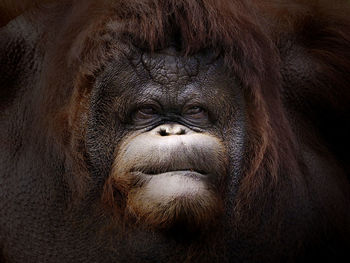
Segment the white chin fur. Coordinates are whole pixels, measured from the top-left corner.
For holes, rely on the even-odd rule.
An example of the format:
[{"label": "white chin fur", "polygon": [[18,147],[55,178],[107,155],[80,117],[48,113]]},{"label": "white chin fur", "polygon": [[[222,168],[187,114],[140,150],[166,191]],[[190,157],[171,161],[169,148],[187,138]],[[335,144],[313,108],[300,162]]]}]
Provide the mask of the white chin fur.
[{"label": "white chin fur", "polygon": [[139,221],[157,228],[166,228],[170,227],[178,222],[183,222],[192,228],[200,226],[209,225],[209,223],[216,215],[220,206],[220,202],[212,191],[208,187],[206,183],[205,176],[200,174],[188,171],[179,171],[149,176],[152,177],[140,187],[130,191],[128,197],[127,208],[129,213],[139,219]]},{"label": "white chin fur", "polygon": [[179,198],[190,199],[199,197],[204,194],[208,191],[207,187],[200,174],[181,172],[171,172],[152,176],[151,180],[145,185],[143,190],[143,194],[153,201],[160,202],[170,202],[174,200]]}]

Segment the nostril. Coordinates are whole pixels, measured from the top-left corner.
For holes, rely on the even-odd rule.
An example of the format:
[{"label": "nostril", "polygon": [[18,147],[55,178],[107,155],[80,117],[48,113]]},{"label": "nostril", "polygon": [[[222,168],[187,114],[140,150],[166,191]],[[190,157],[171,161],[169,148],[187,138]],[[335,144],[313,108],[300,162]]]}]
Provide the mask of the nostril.
[{"label": "nostril", "polygon": [[186,130],[182,128],[181,128],[179,132],[178,131],[177,135],[185,135],[186,134]]},{"label": "nostril", "polygon": [[159,133],[160,136],[167,136],[168,134],[166,130],[164,129],[160,129],[158,133]]},{"label": "nostril", "polygon": [[160,136],[180,135],[185,135],[189,132],[188,131],[185,127],[177,126],[162,126],[157,128],[156,133]]}]

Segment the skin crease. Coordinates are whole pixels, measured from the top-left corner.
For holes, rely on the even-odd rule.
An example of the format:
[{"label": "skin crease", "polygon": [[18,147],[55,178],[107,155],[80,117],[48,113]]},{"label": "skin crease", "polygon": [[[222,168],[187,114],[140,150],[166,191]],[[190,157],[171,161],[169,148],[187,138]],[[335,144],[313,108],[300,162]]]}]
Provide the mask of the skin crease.
[{"label": "skin crease", "polygon": [[[113,165],[112,176],[114,178],[116,187],[124,186],[121,191],[125,192],[127,201],[127,209],[148,224],[163,227],[170,226],[180,220],[187,220],[186,217],[177,219],[178,214],[196,214],[196,224],[206,225],[210,219],[216,215],[220,202],[216,197],[217,185],[226,176],[225,165],[226,152],[224,148],[217,139],[207,135],[196,133],[183,126],[175,124],[169,125],[165,124],[157,127],[149,132],[143,133],[132,138],[120,146],[121,151],[117,155],[116,161]],[[125,189],[124,181],[129,181],[134,183]],[[215,191],[209,189],[214,187]]]},{"label": "skin crease", "polygon": [[348,139],[349,132],[346,126],[349,111],[350,25],[348,1],[278,0],[245,1],[241,0],[66,0],[58,1],[52,0],[14,18],[37,1],[0,1],[0,115],[0,263],[69,262],[251,262],[349,262],[350,243],[350,201]]},{"label": "skin crease", "polygon": [[[177,58],[175,49],[171,48],[164,51],[159,55],[145,59],[146,55],[141,55],[141,63],[133,62],[138,76],[145,77],[142,81],[144,88],[139,88],[141,102],[134,101],[126,107],[137,109],[134,115],[133,125],[139,128],[141,132],[137,131],[122,141],[117,151],[111,174],[116,189],[124,195],[126,210],[127,214],[137,218],[144,225],[149,225],[154,228],[169,229],[180,222],[193,231],[200,227],[204,228],[212,222],[221,212],[222,203],[220,190],[227,175],[227,154],[221,138],[217,137],[214,124],[217,120],[217,112],[208,108],[204,109],[199,107],[207,107],[207,100],[212,99],[212,95],[208,93],[206,98],[202,97],[204,93],[196,82],[206,79],[216,66],[206,66],[205,61],[200,66],[197,58],[189,59]],[[204,66],[207,70],[198,75],[198,68]],[[155,78],[159,72],[163,73],[161,78]],[[182,91],[178,93],[179,85],[183,85]],[[181,73],[177,71],[184,68],[188,70]],[[233,94],[227,89],[228,94],[233,98]],[[180,80],[171,78],[176,75]],[[169,94],[178,94],[178,96],[169,96]],[[113,82],[120,83],[118,78]]]}]

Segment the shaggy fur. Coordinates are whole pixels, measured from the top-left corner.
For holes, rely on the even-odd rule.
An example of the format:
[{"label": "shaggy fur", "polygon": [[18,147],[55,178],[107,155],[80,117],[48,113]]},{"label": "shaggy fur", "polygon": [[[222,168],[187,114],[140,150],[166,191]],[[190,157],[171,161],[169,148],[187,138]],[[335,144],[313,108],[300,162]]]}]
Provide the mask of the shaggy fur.
[{"label": "shaggy fur", "polygon": [[[291,258],[307,249],[311,242],[317,243],[319,238],[344,236],[344,245],[350,236],[349,199],[349,184],[342,175],[348,174],[350,161],[348,155],[350,130],[344,126],[348,122],[350,93],[350,8],[347,1],[281,0],[248,1],[242,0],[102,0],[69,1],[65,0],[55,5],[38,7],[24,16],[31,21],[40,10],[49,10],[55,19],[43,18],[44,23],[52,31],[44,33],[41,40],[46,44],[45,66],[41,73],[47,90],[42,89],[34,112],[39,113],[45,112],[45,116],[38,121],[38,133],[53,141],[62,156],[73,201],[89,199],[89,190],[94,186],[86,160],[85,130],[91,97],[92,84],[108,62],[120,51],[127,57],[128,50],[138,48],[150,52],[156,52],[175,42],[184,56],[190,56],[207,49],[211,50],[224,59],[228,74],[235,77],[243,88],[247,114],[246,150],[241,170],[242,174],[230,214],[230,230],[235,238],[251,240],[251,246],[271,249],[252,255],[256,260],[267,252],[272,257]],[[322,169],[310,168],[311,158],[305,150],[305,144],[325,162],[329,162],[334,174],[333,181],[336,186],[327,196],[322,193],[326,188],[315,174],[322,174]],[[104,202],[111,203],[115,202],[113,173],[104,186]],[[201,253],[196,245],[191,245],[182,259],[199,259]],[[312,229],[323,229],[323,233],[314,233]],[[316,208],[309,217],[309,207]],[[299,211],[299,216],[294,220],[295,211]],[[207,252],[215,258],[215,252]],[[322,168],[322,162],[315,165]],[[214,232],[213,239],[219,239]],[[223,247],[218,240],[218,247]],[[305,214],[305,222],[301,219]]]}]

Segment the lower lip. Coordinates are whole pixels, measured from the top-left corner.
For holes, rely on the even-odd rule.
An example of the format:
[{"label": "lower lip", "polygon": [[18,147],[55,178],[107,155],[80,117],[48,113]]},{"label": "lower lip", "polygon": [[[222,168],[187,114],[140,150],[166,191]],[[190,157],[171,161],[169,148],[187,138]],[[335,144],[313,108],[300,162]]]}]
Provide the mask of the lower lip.
[{"label": "lower lip", "polygon": [[189,170],[185,170],[183,171],[173,171],[161,174],[158,175],[163,175],[174,176],[172,175],[183,176],[189,178],[195,179],[196,180],[200,180],[206,177],[202,174],[194,171]]}]

